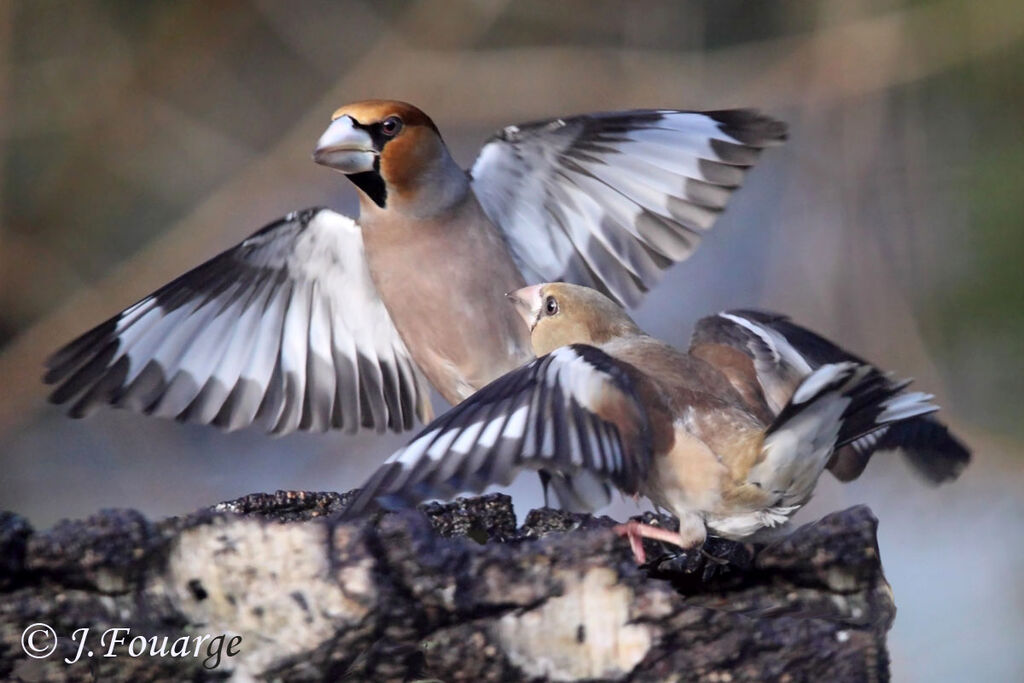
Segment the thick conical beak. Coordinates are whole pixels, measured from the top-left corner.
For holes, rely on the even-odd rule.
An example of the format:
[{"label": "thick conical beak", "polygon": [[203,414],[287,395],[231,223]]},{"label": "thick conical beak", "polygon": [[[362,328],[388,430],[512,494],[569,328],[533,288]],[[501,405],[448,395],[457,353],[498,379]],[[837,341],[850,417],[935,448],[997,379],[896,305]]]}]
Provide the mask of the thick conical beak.
[{"label": "thick conical beak", "polygon": [[351,116],[343,115],[333,121],[320,138],[313,153],[313,158],[316,163],[335,169],[346,174],[354,174],[373,170],[376,151],[371,137],[368,132],[356,126]]},{"label": "thick conical beak", "polygon": [[515,290],[506,294],[506,296],[515,307],[517,311],[527,325],[532,330],[539,317],[543,297],[542,290],[542,285],[534,285]]}]

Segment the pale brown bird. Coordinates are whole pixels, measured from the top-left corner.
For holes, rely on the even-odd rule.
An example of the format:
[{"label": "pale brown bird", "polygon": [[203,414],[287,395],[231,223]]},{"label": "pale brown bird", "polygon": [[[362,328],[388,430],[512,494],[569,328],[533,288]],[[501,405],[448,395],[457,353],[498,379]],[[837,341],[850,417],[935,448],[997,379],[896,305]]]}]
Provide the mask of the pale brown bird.
[{"label": "pale brown bird", "polygon": [[927,394],[905,391],[908,382],[894,381],[869,364],[781,316],[753,311],[729,311],[698,321],[688,352],[683,353],[643,332],[618,305],[597,291],[570,284],[546,284],[523,288],[509,295],[530,329],[533,350],[539,358],[491,383],[429,425],[404,448],[395,453],[367,482],[345,513],[352,517],[378,499],[387,505],[449,496],[458,491],[479,491],[491,484],[507,484],[523,468],[545,469],[553,474],[560,496],[575,505],[607,503],[607,481],[628,495],[643,496],[680,519],[679,532],[631,521],[617,529],[629,538],[638,561],[644,562],[643,536],[690,548],[703,544],[707,528],[724,538],[743,539],[783,525],[811,496],[820,475],[827,468],[844,481],[858,476],[875,450],[902,449],[927,480],[937,483],[955,478],[969,460],[969,451],[929,415],[938,409]]},{"label": "pale brown bird", "polygon": [[433,122],[416,107],[402,102],[374,100],[338,108],[313,152],[316,162],[344,173],[360,191],[359,223],[330,210],[315,208],[288,214],[68,344],[50,359],[46,382],[59,384],[50,397],[78,417],[103,404],[235,430],[257,421],[270,431],[376,428],[407,429],[432,417],[426,379],[452,404],[531,358],[528,331],[512,310],[491,303],[528,280],[563,279],[591,285],[626,303],[634,304],[667,266],[688,256],[705,230],[711,227],[763,147],[780,143],[786,126],[749,110],[698,112],[645,110],[592,114],[507,127],[488,142],[468,173],[454,162]]}]

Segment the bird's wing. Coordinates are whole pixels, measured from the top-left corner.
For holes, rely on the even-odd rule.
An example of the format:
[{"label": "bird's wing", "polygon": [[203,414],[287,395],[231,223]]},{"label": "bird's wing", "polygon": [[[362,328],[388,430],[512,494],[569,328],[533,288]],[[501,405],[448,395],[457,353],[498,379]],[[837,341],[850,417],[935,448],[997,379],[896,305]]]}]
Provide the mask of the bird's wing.
[{"label": "bird's wing", "polygon": [[771,323],[784,318],[769,313],[737,310],[703,318],[697,322],[691,339],[690,354],[701,358],[719,368],[752,406],[761,401],[769,410],[772,417],[778,415],[800,383],[814,368],[807,357],[791,344],[785,336],[773,327]]},{"label": "bird's wing", "polygon": [[567,281],[590,286],[626,304],[634,305],[659,278],[663,268],[688,257],[703,234],[714,223],[762,148],[778,144],[785,138],[786,125],[751,110],[692,112],[669,110],[637,110],[584,115],[507,127],[495,135],[482,149],[470,172],[473,188],[487,215],[504,233],[527,282]]},{"label": "bird's wing", "polygon": [[[828,365],[849,363],[869,367],[882,378],[878,383],[893,394],[894,400],[916,395],[905,391],[910,381],[899,381],[883,373],[869,363],[812,331],[795,324],[785,316],[757,310],[733,310],[704,318],[696,324],[689,353],[707,361],[721,370],[752,407],[765,406],[774,420],[780,416],[798,388],[811,374]],[[956,478],[970,460],[969,450],[932,415],[921,415],[909,419],[879,425],[877,429],[852,440],[835,451],[828,468],[841,480],[850,480],[859,476],[873,453],[882,450],[901,450],[915,469],[927,480],[938,483]]]},{"label": "bird's wing", "polygon": [[315,208],[289,214],[255,233],[247,239],[173,281],[65,346],[49,359],[45,381],[58,385],[49,398],[56,403],[71,403],[70,414],[79,418],[102,404],[234,430],[256,422],[275,434],[301,430],[411,429],[416,416],[425,423],[431,416],[428,389],[374,287],[364,256],[360,228],[354,221],[330,210]]},{"label": "bird's wing", "polygon": [[851,361],[823,364],[806,377],[766,432],[761,460],[754,465],[748,474],[748,481],[757,485],[758,489],[778,496],[776,505],[786,507],[803,504],[809,498],[822,471],[829,463],[837,448],[854,444],[884,429],[895,429],[904,422],[919,419],[938,410],[928,394],[904,391],[907,383],[894,383],[872,366]]},{"label": "bird's wing", "polygon": [[629,494],[636,491],[651,454],[645,413],[635,392],[630,368],[595,347],[574,344],[557,350],[498,378],[434,421],[371,476],[345,513],[351,517],[378,500],[390,505],[408,504],[435,497],[448,497],[460,491],[480,491],[490,484],[508,484],[519,470],[530,467],[568,476],[568,483],[601,481],[602,491],[572,491],[576,498],[593,506],[607,501],[607,480]]}]

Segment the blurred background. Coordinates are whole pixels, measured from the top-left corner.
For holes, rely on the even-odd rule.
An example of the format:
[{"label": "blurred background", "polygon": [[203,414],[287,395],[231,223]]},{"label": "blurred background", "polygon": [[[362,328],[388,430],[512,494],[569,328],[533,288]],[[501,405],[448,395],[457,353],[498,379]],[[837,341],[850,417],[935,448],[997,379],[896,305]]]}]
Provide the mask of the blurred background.
[{"label": "blurred background", "polygon": [[[360,2],[245,0],[210,2],[0,0],[0,509],[15,510],[40,528],[105,507],[135,507],[156,519],[252,492],[279,489],[348,490],[404,440],[399,436],[295,435],[274,440],[252,429],[232,434],[112,411],[74,422],[46,403],[40,365],[49,351],[292,208],[323,204],[355,214],[355,191],[343,178],[311,163],[311,149],[337,105],[378,96],[412,101],[433,116],[458,160],[468,166],[491,131],[510,123],[579,112],[633,107],[718,108],[753,105],[790,122],[790,142],[767,153],[695,256],[673,268],[635,316],[649,331],[684,347],[696,318],[730,306],[780,310],[937,395],[946,421],[974,448],[975,461],[956,484],[930,490],[895,457],[876,458],[860,481],[841,487],[826,475],[802,521],[854,503],[868,503],[879,517],[882,557],[900,609],[890,640],[895,679],[911,681],[1024,680],[1024,495],[1022,396],[1024,321],[1024,13],[1018,0],[703,2],[489,0]],[[540,503],[533,477],[513,487],[520,511]]]}]

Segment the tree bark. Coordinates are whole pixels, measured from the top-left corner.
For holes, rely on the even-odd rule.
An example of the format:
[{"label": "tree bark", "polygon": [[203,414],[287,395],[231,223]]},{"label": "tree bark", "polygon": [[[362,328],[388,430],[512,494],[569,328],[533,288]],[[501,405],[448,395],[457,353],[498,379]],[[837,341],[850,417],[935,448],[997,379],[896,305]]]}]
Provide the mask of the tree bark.
[{"label": "tree bark", "polygon": [[[875,517],[863,506],[828,516],[753,554],[748,546],[718,539],[701,552],[636,567],[626,543],[611,532],[612,520],[545,509],[533,511],[518,529],[510,498],[498,494],[340,523],[335,516],[349,494],[280,492],[256,494],[181,518],[152,523],[135,511],[113,510],[36,533],[17,515],[0,513],[0,678],[39,681],[92,680],[212,680],[216,679],[520,681],[525,680],[750,681],[888,681],[885,635],[896,612],[878,555]],[[56,634],[56,650],[35,660],[24,653],[22,635],[35,623],[47,624]],[[166,635],[165,656],[133,655],[144,642],[159,649]],[[188,656],[170,656],[174,643],[186,647]],[[648,545],[649,556],[665,555],[665,547]],[[44,651],[47,641],[42,634],[29,643]],[[224,634],[214,660],[214,637]]]}]

